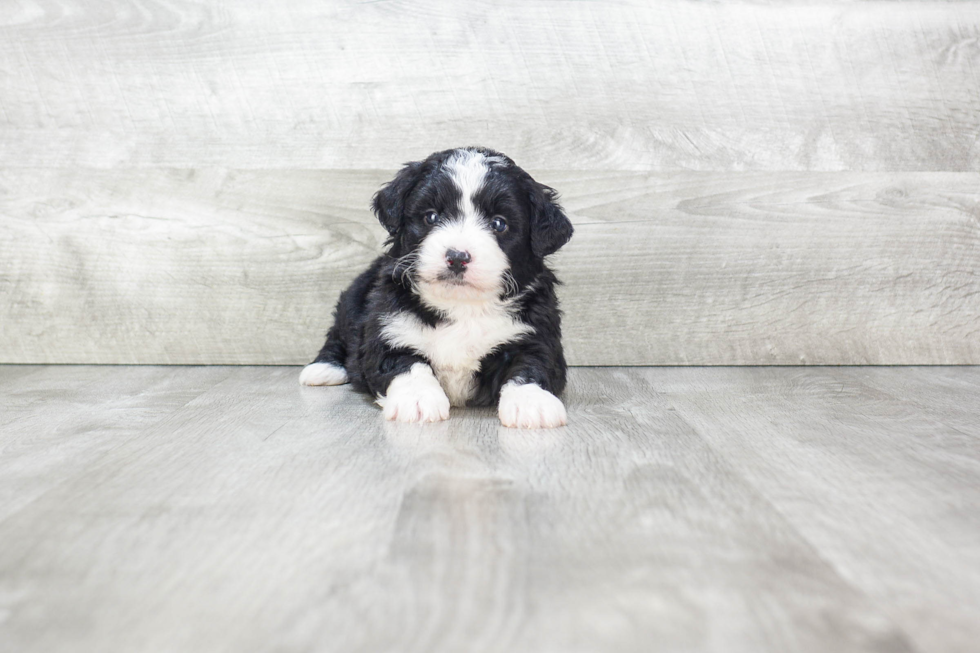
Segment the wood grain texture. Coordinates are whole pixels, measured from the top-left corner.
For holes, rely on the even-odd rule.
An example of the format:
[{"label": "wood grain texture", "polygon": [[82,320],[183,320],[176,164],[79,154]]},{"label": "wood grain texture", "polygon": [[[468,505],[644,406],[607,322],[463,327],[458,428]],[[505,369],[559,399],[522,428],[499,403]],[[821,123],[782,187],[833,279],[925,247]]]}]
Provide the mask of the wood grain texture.
[{"label": "wood grain texture", "polygon": [[[871,597],[910,634],[918,650],[969,650],[976,647],[977,636],[959,625],[975,623],[976,605],[980,605],[980,484],[980,410],[975,399],[980,377],[976,369],[847,368],[800,371],[747,368],[706,371],[677,369],[665,373],[649,370],[641,372],[720,457],[754,480],[752,485],[852,584]],[[940,403],[929,399],[943,389],[946,400]]]},{"label": "wood grain texture", "polygon": [[[299,387],[296,368],[43,368],[7,375],[1,366],[0,402],[19,412],[0,432],[0,643],[19,653],[98,651],[479,651],[972,652],[980,634],[972,609],[980,600],[980,447],[979,368],[742,368],[572,369],[566,396],[571,426],[550,432],[502,429],[490,411],[455,409],[448,423],[399,427],[382,421],[378,407],[348,388]],[[931,392],[936,378],[975,427],[964,433],[892,391],[899,384],[911,396]]]},{"label": "wood grain texture", "polygon": [[979,171],[980,2],[699,2],[692,0],[445,2],[270,2],[111,0],[17,0],[0,18],[0,161],[28,166],[303,168],[391,168],[436,149],[474,143],[500,148],[533,169]]},{"label": "wood grain texture", "polygon": [[232,373],[229,368],[170,368],[166,370],[144,367],[89,367],[69,366],[53,370],[25,367],[0,376],[0,395],[2,399],[0,418],[0,521],[59,486],[70,471],[80,465],[96,465],[105,455],[131,438],[139,436],[149,426],[168,415]]},{"label": "wood grain texture", "polygon": [[[538,175],[560,190],[576,228],[575,238],[553,259],[562,279],[566,346],[572,364],[980,364],[980,175],[973,173],[591,173],[570,171]],[[0,360],[7,362],[261,364],[304,363],[318,350],[339,291],[380,251],[384,233],[365,206],[390,171],[86,170],[0,168]]]}]

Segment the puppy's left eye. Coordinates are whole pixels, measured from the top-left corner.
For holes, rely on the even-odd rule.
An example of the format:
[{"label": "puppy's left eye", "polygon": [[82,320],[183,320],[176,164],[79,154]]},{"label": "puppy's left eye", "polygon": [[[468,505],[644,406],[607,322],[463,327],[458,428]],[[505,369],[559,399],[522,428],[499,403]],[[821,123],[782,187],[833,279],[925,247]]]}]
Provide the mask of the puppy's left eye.
[{"label": "puppy's left eye", "polygon": [[498,233],[502,233],[506,231],[508,227],[506,220],[500,216],[494,216],[490,223],[491,228]]},{"label": "puppy's left eye", "polygon": [[429,210],[424,215],[424,220],[426,224],[431,225],[436,224],[439,220],[439,216],[437,212],[433,210]]}]

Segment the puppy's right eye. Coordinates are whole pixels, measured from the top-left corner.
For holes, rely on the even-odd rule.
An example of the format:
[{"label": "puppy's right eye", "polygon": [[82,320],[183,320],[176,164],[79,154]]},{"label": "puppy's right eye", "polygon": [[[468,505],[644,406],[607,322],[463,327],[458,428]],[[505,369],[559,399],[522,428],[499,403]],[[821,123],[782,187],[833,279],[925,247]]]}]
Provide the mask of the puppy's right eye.
[{"label": "puppy's right eye", "polygon": [[431,226],[436,224],[439,220],[439,216],[437,212],[433,210],[429,210],[424,215],[424,219],[425,223]]}]

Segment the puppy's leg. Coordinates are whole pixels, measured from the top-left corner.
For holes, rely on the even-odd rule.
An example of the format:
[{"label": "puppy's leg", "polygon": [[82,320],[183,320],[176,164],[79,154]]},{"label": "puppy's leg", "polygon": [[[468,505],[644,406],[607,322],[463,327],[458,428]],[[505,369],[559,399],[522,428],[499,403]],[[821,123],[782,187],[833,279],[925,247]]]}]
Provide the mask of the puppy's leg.
[{"label": "puppy's leg", "polygon": [[357,323],[366,310],[366,299],[377,275],[377,271],[383,263],[383,258],[375,260],[369,268],[360,274],[345,291],[341,293],[334,311],[334,322],[327,334],[326,341],[314,361],[303,369],[300,375],[300,384],[316,386],[345,384],[350,380],[346,365],[348,361],[348,346],[356,348]]},{"label": "puppy's leg", "polygon": [[340,385],[348,382],[348,375],[343,363],[346,357],[346,350],[338,332],[338,328],[336,324],[328,333],[326,342],[314,361],[303,368],[299,378],[301,384],[311,386],[325,386]]},{"label": "puppy's leg", "polygon": [[516,379],[507,382],[501,389],[497,415],[504,426],[518,428],[552,428],[567,425],[567,413],[561,400],[556,396],[535,383],[524,383]]},{"label": "puppy's leg", "polygon": [[404,372],[394,377],[389,384],[385,395],[378,398],[377,403],[382,406],[385,419],[403,422],[432,422],[444,420],[449,417],[450,402],[428,364],[419,362],[413,364],[408,372]]},{"label": "puppy's leg", "polygon": [[328,386],[346,384],[348,380],[346,369],[342,366],[327,362],[314,362],[304,367],[299,378],[301,384],[311,386]]}]

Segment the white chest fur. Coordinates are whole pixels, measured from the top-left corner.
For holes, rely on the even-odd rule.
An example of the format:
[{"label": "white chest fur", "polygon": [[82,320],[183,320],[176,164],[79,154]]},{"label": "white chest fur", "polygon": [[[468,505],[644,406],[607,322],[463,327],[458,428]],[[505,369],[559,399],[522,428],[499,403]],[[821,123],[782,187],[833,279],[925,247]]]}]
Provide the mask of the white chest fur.
[{"label": "white chest fur", "polygon": [[386,315],[382,335],[390,346],[411,348],[428,359],[437,378],[453,405],[463,405],[472,396],[475,385],[475,373],[479,370],[480,360],[497,347],[532,331],[532,327],[515,320],[507,305],[496,303],[465,306],[453,311],[448,320],[430,328],[409,312]]}]

